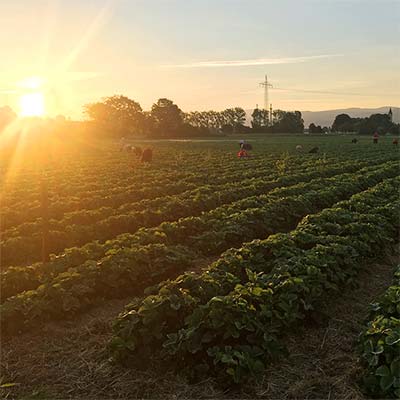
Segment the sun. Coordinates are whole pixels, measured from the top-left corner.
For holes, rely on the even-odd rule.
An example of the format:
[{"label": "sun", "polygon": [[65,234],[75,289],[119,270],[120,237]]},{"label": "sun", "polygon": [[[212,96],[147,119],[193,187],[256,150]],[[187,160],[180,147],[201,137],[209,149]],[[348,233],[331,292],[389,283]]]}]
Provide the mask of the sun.
[{"label": "sun", "polygon": [[41,92],[32,92],[21,95],[19,100],[20,106],[20,116],[25,117],[42,117],[45,113],[45,103],[44,94]]}]

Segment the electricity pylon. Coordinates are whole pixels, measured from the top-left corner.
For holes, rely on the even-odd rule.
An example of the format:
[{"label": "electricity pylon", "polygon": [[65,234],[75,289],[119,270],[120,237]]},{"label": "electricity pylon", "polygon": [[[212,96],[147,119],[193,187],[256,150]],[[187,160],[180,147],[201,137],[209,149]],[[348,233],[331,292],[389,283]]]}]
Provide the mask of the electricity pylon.
[{"label": "electricity pylon", "polygon": [[[269,112],[269,100],[268,89],[274,87],[268,81],[267,75],[265,75],[265,81],[261,83],[260,82],[260,86],[264,87],[264,110],[267,112]],[[271,121],[267,122],[270,124]]]}]

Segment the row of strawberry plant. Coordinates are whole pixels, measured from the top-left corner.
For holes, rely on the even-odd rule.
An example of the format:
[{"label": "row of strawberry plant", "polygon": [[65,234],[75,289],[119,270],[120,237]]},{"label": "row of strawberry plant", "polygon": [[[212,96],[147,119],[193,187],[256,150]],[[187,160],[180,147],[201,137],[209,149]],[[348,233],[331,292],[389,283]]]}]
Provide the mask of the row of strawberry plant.
[{"label": "row of strawberry plant", "polygon": [[[123,233],[132,233],[141,227],[148,227],[155,226],[165,221],[170,221],[207,211],[218,206],[247,197],[262,194],[274,188],[298,182],[302,180],[306,181],[318,176],[331,176],[344,171],[355,171],[367,163],[361,163],[347,162],[321,172],[313,167],[314,172],[300,173],[280,177],[272,175],[267,178],[244,180],[239,186],[228,183],[223,185],[192,190],[179,195],[144,201],[135,204],[137,208],[127,213],[118,213],[102,219],[100,212],[96,221],[96,215],[81,215],[82,223],[86,220],[89,224],[72,224],[68,225],[67,220],[52,221],[49,227],[51,240],[49,244],[49,250],[53,253],[58,253],[69,247],[79,246],[94,240],[104,241]],[[37,261],[41,256],[41,223],[23,225],[25,229],[29,226],[33,229],[28,237],[19,235],[8,237],[6,231],[2,236],[0,244],[3,268],[12,264],[20,264]]]},{"label": "row of strawberry plant", "polygon": [[[236,225],[249,226],[249,240],[253,238],[259,223],[254,208],[268,206],[263,213],[267,212],[266,217],[270,219],[273,212],[282,213],[292,204],[285,201],[268,203],[269,199],[291,195],[295,196],[331,183],[338,184],[339,177],[333,179],[323,180],[319,178],[307,184],[303,183],[274,190],[267,196],[254,196],[237,201],[228,206],[222,206],[199,217],[191,217],[183,219],[177,223],[164,223],[159,228],[151,229],[143,229],[136,235],[125,234],[102,245],[97,240],[82,247],[69,249],[64,254],[45,264],[40,263],[27,267],[11,267],[1,274],[0,282],[2,289],[1,294],[2,300],[17,294],[25,290],[34,289],[41,283],[53,278],[53,276],[70,268],[81,264],[88,260],[97,260],[113,249],[146,243],[153,243],[162,239],[170,243],[179,243],[180,237],[185,243],[189,240],[207,244],[207,240],[215,240],[217,245],[223,239],[222,244],[215,249],[207,248],[203,251],[223,251],[227,245],[232,245],[233,235],[235,236],[236,243],[242,239],[241,233],[237,234]],[[267,191],[275,186],[283,186],[293,184],[302,180],[306,182],[316,175],[324,175],[329,176],[347,169],[348,164],[321,172],[313,171],[297,175],[284,177],[272,182],[266,181],[261,189]],[[374,166],[360,171],[360,178],[366,173],[371,174],[378,167]],[[343,182],[352,182],[355,177],[348,173],[342,176]],[[388,163],[383,169],[395,170],[395,166]],[[249,207],[253,208],[240,215],[238,212]],[[200,237],[192,239],[195,233]],[[202,234],[204,236],[203,240],[199,240]],[[226,239],[223,235],[229,235]],[[350,169],[357,167],[353,165]],[[248,214],[251,216],[246,220]]]},{"label": "row of strawberry plant", "polygon": [[[121,189],[118,193],[111,193],[103,183],[109,181],[102,175],[103,190],[99,193],[87,193],[82,198],[82,194],[74,193],[69,196],[57,196],[50,199],[49,218],[61,219],[64,213],[84,209],[89,210],[107,206],[115,208],[132,201],[159,197],[161,187],[163,195],[173,195],[189,189],[195,189],[199,184],[210,183],[217,184],[226,182],[227,178],[231,181],[253,177],[260,177],[274,169],[274,161],[263,160],[263,164],[254,164],[255,170],[249,168],[245,171],[236,167],[234,171],[230,168],[226,169],[222,168],[215,169],[209,168],[207,175],[203,172],[193,169],[193,171],[187,170],[180,175],[174,172],[170,178],[160,171],[154,172],[150,178],[130,187]],[[35,190],[34,196],[22,196],[23,200],[9,207],[3,202],[1,215],[3,230],[8,229],[16,225],[26,223],[35,219],[39,219],[41,215],[41,206],[38,195]],[[26,206],[29,201],[29,207]]]},{"label": "row of strawberry plant", "polygon": [[[258,203],[259,208],[252,208],[242,212],[231,214],[220,211],[197,220],[194,226],[185,222],[173,228],[170,224],[157,231],[153,230],[153,239],[147,231],[143,237],[138,236],[136,241],[130,241],[130,247],[119,248],[109,251],[107,256],[99,261],[88,261],[80,266],[59,274],[53,279],[40,286],[36,290],[28,291],[8,299],[1,305],[2,330],[10,333],[31,327],[42,321],[70,316],[75,314],[89,305],[98,303],[99,299],[116,297],[129,293],[140,293],[144,290],[143,282],[154,284],[169,276],[175,276],[184,270],[181,261],[169,267],[168,260],[163,261],[161,257],[153,262],[147,258],[144,263],[138,255],[142,249],[162,248],[164,252],[180,243],[181,254],[185,252],[188,260],[206,255],[217,254],[231,246],[278,231],[290,229],[303,215],[325,207],[342,198],[346,198],[371,183],[393,173],[389,167],[382,167],[379,171],[357,175],[330,179],[331,185],[327,185],[328,180],[320,180],[310,192],[302,195],[281,198],[278,194]],[[191,236],[187,229],[195,228],[200,224],[201,228]],[[298,191],[304,191],[306,184],[301,184]],[[213,244],[209,242],[210,236],[217,242]],[[15,279],[17,284],[22,279]],[[257,200],[253,198],[254,206]]]},{"label": "row of strawberry plant", "polygon": [[238,382],[247,377],[260,373],[271,359],[284,351],[281,338],[313,309],[318,307],[318,301],[328,292],[341,290],[343,285],[354,279],[365,258],[379,256],[388,244],[393,243],[399,228],[397,218],[400,208],[398,199],[399,179],[385,181],[377,186],[323,211],[319,214],[307,217],[291,233],[272,236],[265,240],[252,242],[241,249],[228,251],[203,274],[187,274],[179,277],[174,281],[161,284],[158,293],[132,303],[117,320],[114,327],[114,337],[109,346],[115,359],[145,365],[151,355],[157,355],[166,365],[180,367],[196,376],[201,376],[207,372]]},{"label": "row of strawberry plant", "polygon": [[[175,196],[177,201],[185,201],[189,195],[200,196],[198,190],[207,189],[212,186],[215,191],[225,190],[229,184],[236,184],[238,177],[237,175],[219,173],[217,182],[211,177],[211,182],[204,184],[201,186],[197,185],[194,189],[190,188],[184,192],[168,194],[168,189],[163,197],[149,198],[135,202],[131,202],[125,203],[118,207],[107,207],[103,206],[97,209],[86,209],[64,214],[63,218],[59,219],[50,219],[49,226],[49,230],[62,230],[61,228],[71,224],[82,225],[92,224],[108,217],[132,211],[139,211],[162,204],[165,201],[169,201],[171,196]],[[12,237],[31,235],[37,233],[41,228],[41,219],[39,218],[33,222],[25,222],[10,229],[4,231],[2,235],[2,242]],[[272,171],[270,166],[265,166],[249,178],[242,176],[241,185],[245,186],[253,182],[256,183],[255,179],[266,179],[265,174],[270,171],[269,180],[277,179],[279,173]],[[308,168],[313,165],[313,161],[304,161],[295,165],[289,170],[292,174]],[[357,164],[361,167],[369,163],[364,162]],[[348,163],[355,165],[354,161]],[[209,180],[204,177],[203,180]]]},{"label": "row of strawberry plant", "polygon": [[[109,173],[103,174],[99,173],[96,178],[103,187],[102,191],[93,193],[89,192],[82,198],[82,189],[74,188],[69,196],[54,197],[50,203],[49,214],[51,218],[60,218],[64,213],[84,208],[89,209],[102,207],[108,205],[114,207],[119,206],[125,202],[140,198],[146,198],[155,194],[150,187],[141,197],[135,193],[138,189],[142,190],[143,183],[149,182],[149,177],[154,182],[154,176],[162,178],[170,175],[168,169],[165,171],[151,170],[149,176],[145,179],[140,174],[138,179],[131,178],[140,182],[129,189],[117,189],[120,193],[115,193],[111,196],[107,187],[115,186],[115,182],[105,186],[103,182],[111,182],[107,177]],[[201,168],[201,164],[198,160],[191,169],[185,168],[185,182],[189,184],[214,183],[219,183],[221,174],[231,174],[233,178],[241,179],[253,176],[262,176],[264,172],[268,173],[270,168],[274,169],[275,158],[271,157],[263,159],[247,161],[245,169],[241,163],[231,161],[228,166],[220,165],[207,165],[207,170]],[[19,204],[15,204],[11,207],[6,207],[4,200],[1,213],[3,230],[11,227],[40,217],[40,206],[36,190],[33,197],[27,195],[19,196],[21,200]],[[169,189],[166,182],[159,182],[165,194],[179,193],[182,182],[178,188],[173,191],[175,186]],[[326,163],[332,164],[347,157],[348,153],[323,159]],[[303,160],[298,156],[290,156],[286,161],[289,167]],[[387,154],[376,153],[364,155],[363,159],[380,158],[391,156]],[[56,181],[65,181],[65,187],[69,187],[69,180],[58,177]],[[79,181],[94,183],[87,176]],[[175,170],[170,177],[180,178]],[[28,200],[30,207],[25,207]],[[159,185],[155,181],[153,187]],[[355,153],[354,159],[359,159]],[[80,184],[85,187],[85,182]],[[158,188],[156,194],[160,194]],[[102,202],[103,197],[107,198]]]},{"label": "row of strawberry plant", "polygon": [[[159,203],[164,200],[161,196],[156,199],[150,198],[146,200],[142,200],[140,204],[130,202],[123,204],[117,208],[103,206],[98,209],[84,209],[70,213],[65,213],[63,219],[50,220],[50,230],[60,230],[60,226],[65,226],[71,224],[88,224],[110,216],[133,211],[138,211],[138,208],[152,207],[155,202]],[[256,171],[239,176],[231,173],[219,173],[217,180],[212,176],[203,179],[208,182],[206,186],[215,185],[221,186],[230,182],[236,182],[239,177],[241,178],[241,184],[244,185],[250,179],[265,177],[266,173],[269,173],[269,180],[275,178],[278,172],[271,173],[271,166],[264,166]],[[10,237],[15,236],[31,235],[38,231],[42,221],[38,218],[35,222],[26,222],[3,232],[2,239],[3,241]],[[297,172],[302,169],[306,169],[316,163],[314,159],[312,160],[303,160],[287,167],[286,173],[292,173]],[[382,157],[378,157],[364,161],[359,163],[360,167],[375,162],[377,163],[385,161]],[[327,161],[325,168],[339,164],[336,159]],[[221,190],[217,186],[215,190]],[[186,197],[186,193],[180,193]],[[193,191],[200,188],[196,187]],[[250,178],[247,176],[250,173]]]},{"label": "row of strawberry plant", "polygon": [[369,395],[376,397],[400,398],[400,264],[395,272],[393,284],[389,287],[381,298],[375,303],[371,305],[371,310],[366,325],[359,338],[359,344],[358,349],[360,353],[363,370],[362,386]]},{"label": "row of strawberry plant", "polygon": [[[120,193],[124,190],[135,187],[154,181],[154,169],[137,168],[133,170],[126,168],[126,161],[123,162],[114,166],[108,165],[104,168],[100,168],[96,165],[89,165],[93,171],[81,171],[81,168],[72,165],[68,166],[68,171],[50,169],[45,174],[51,188],[54,189],[54,195],[78,195],[84,197],[98,195],[102,195],[108,191],[104,186],[104,181],[112,182],[113,186],[109,190],[110,193]],[[204,160],[197,158],[191,163],[184,162],[181,169],[177,169],[176,166],[169,163],[163,167],[157,164],[156,175],[162,176],[167,180],[177,180],[184,179],[189,173],[194,172],[203,176],[209,173],[210,170],[216,169],[221,173],[233,173],[242,171],[244,169],[234,160],[223,160],[223,163],[210,164],[210,160]],[[35,178],[31,178],[25,182],[21,182],[17,185],[13,185],[12,190],[6,192],[3,196],[3,206],[13,205],[23,197],[27,198],[29,196],[26,190],[30,185],[37,189],[31,193],[35,196],[38,189],[37,183],[40,177],[36,176]],[[249,167],[257,168],[266,163],[274,164],[276,157],[269,155],[261,159],[253,159],[248,162]],[[13,196],[14,187],[21,190],[21,185],[24,191]],[[290,157],[291,163],[296,157]],[[60,179],[60,174],[65,179]],[[224,157],[219,157],[220,161]]]}]

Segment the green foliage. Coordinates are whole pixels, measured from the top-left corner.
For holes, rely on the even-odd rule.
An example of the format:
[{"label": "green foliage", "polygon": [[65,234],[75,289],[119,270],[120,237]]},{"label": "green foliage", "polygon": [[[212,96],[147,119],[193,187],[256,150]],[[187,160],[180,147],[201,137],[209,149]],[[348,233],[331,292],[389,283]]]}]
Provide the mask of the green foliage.
[{"label": "green foliage", "polygon": [[392,122],[390,114],[373,114],[368,117],[364,118],[353,118],[346,114],[341,114],[336,116],[332,126],[332,132],[356,132],[360,134],[366,134],[371,135],[376,132],[383,134],[389,133],[394,134],[399,134],[399,125]]},{"label": "green foliage", "polygon": [[[280,339],[285,332],[305,317],[311,309],[318,307],[318,302],[324,293],[331,291],[339,292],[344,285],[354,281],[358,269],[368,257],[377,257],[398,234],[397,215],[400,210],[400,202],[396,199],[400,182],[398,178],[385,180],[379,184],[384,175],[379,177],[371,173],[361,182],[344,185],[330,185],[326,192],[326,200],[322,191],[317,191],[314,196],[322,201],[335,202],[333,194],[336,188],[348,197],[352,185],[361,185],[367,190],[303,220],[294,231],[287,234],[274,235],[265,240],[252,242],[237,250],[230,250],[201,274],[185,274],[174,281],[161,284],[158,292],[138,303],[132,305],[116,320],[114,337],[110,345],[110,350],[116,359],[142,363],[154,352],[171,367],[193,366],[189,373],[198,377],[208,370],[236,383],[261,372],[269,360],[285,352]],[[144,317],[142,305],[146,307]],[[328,207],[325,202],[320,208]]]},{"label": "green foliage", "polygon": [[150,115],[154,119],[155,123],[155,128],[158,133],[162,137],[168,137],[176,135],[179,132],[183,125],[183,114],[179,107],[170,100],[165,98],[161,98],[154,104],[153,104]]},{"label": "green foliage", "polygon": [[[397,163],[389,162],[378,168],[365,168],[356,175],[352,173],[340,175],[332,178],[319,178],[287,188],[275,189],[267,195],[249,197],[215,209],[198,217],[188,217],[175,222],[164,222],[156,228],[142,229],[133,235],[123,235],[115,240],[102,245],[96,244],[85,249],[88,253],[71,251],[70,256],[77,262],[84,263],[75,267],[69,267],[68,260],[58,259],[51,266],[59,269],[43,273],[43,284],[34,290],[25,292],[8,299],[2,304],[2,328],[11,333],[24,329],[39,321],[61,317],[60,310],[68,311],[65,315],[74,314],[103,298],[119,297],[122,293],[141,292],[146,287],[185,270],[196,257],[218,254],[232,246],[239,246],[241,243],[279,231],[291,229],[305,214],[322,209],[336,201],[358,192],[361,187],[365,188],[387,176],[391,176],[397,173]],[[96,257],[91,258],[91,251],[96,252]],[[328,177],[332,172],[326,170],[325,173]],[[7,280],[15,283],[16,278]],[[221,279],[221,284],[225,286],[225,281]],[[308,176],[312,176],[315,172],[310,172]],[[291,178],[284,178],[285,183]]]},{"label": "green foliage", "polygon": [[280,110],[276,110],[273,114],[273,124],[270,130],[275,133],[304,133],[304,121],[300,111],[287,112]]},{"label": "green foliage", "polygon": [[268,126],[269,120],[269,113],[266,109],[261,109],[255,108],[252,114],[252,119],[251,123],[253,130],[257,132],[257,131],[261,132],[262,131]]},{"label": "green foliage", "polygon": [[[241,215],[237,214],[241,209],[257,207],[265,203],[265,194],[274,188],[286,186],[270,193],[271,196],[294,196],[312,189],[319,188],[322,181],[318,178],[308,183],[312,178],[325,176],[329,177],[343,171],[355,171],[365,163],[349,162],[323,170],[310,168],[306,172],[284,175],[272,180],[262,178],[243,181],[243,185],[236,187],[230,183],[212,187],[206,186],[179,195],[138,202],[139,210],[110,216],[97,222],[95,215],[84,212],[77,215],[77,221],[70,225],[61,220],[60,225],[66,224],[64,231],[56,231],[52,224],[52,237],[58,232],[59,239],[56,243],[52,242],[53,250],[84,243],[91,239],[98,239],[79,248],[74,247],[69,249],[62,255],[53,258],[49,264],[36,264],[32,267],[11,267],[1,274],[2,301],[25,290],[33,289],[68,268],[78,266],[88,260],[98,260],[105,256],[108,251],[123,245],[132,246],[136,243],[154,243],[154,237],[158,239],[176,235],[173,243],[187,243],[191,238],[202,245],[196,247],[200,251],[216,252],[241,241],[242,237],[237,233],[235,224],[250,225],[250,230],[247,237],[250,240],[265,230],[260,229],[261,216],[253,210]],[[40,256],[40,223],[36,232],[31,239],[25,237],[17,238],[16,246],[23,241],[26,252]],[[163,224],[161,229],[143,229],[135,235],[124,235],[102,245],[97,240],[106,240],[124,232],[135,232],[141,227],[151,227],[161,223],[167,219],[176,220],[181,217],[187,217],[171,230],[171,226]],[[274,209],[283,215],[291,206],[297,219],[309,210],[300,211],[283,199],[279,208]],[[14,254],[10,252],[14,238],[2,242],[2,250],[11,254],[7,257],[17,257],[28,256],[22,249]],[[222,206],[200,219],[191,217],[220,205],[232,202],[230,206]],[[360,171],[362,176],[366,172],[373,171],[376,167],[369,167]],[[284,160],[286,172],[290,164],[290,160],[286,155]],[[269,219],[274,210],[272,204],[265,217]],[[356,177],[350,174],[343,177],[350,182]],[[78,224],[78,215],[81,220],[86,219],[87,223]],[[215,241],[213,250],[209,245],[209,241]],[[322,206],[322,195],[317,202]],[[298,165],[303,169],[308,163]],[[229,215],[236,214],[236,221]],[[329,197],[326,204],[331,204]],[[129,206],[134,210],[134,203]],[[326,183],[333,182],[329,178]],[[164,228],[169,231],[163,233]],[[206,224],[199,222],[205,220]],[[231,223],[226,224],[226,219]],[[195,235],[196,230],[199,236]]]},{"label": "green foliage", "polygon": [[114,135],[121,136],[132,133],[140,133],[142,128],[143,115],[141,105],[125,96],[119,95],[104,98],[102,102],[94,103],[86,105],[84,111],[90,119],[97,123],[99,126],[113,133]]},{"label": "green foliage", "polygon": [[370,314],[365,328],[360,335],[359,342],[359,350],[362,363],[365,368],[362,382],[364,387],[368,394],[375,396],[391,398],[400,398],[400,266],[398,266],[395,275],[395,280],[382,297],[376,303],[372,304]]}]

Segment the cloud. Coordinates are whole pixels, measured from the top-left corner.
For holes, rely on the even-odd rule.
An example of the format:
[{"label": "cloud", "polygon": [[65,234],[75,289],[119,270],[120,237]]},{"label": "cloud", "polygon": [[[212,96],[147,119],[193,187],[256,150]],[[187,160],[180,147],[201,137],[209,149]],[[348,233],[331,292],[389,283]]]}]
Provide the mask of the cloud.
[{"label": "cloud", "polygon": [[300,63],[315,60],[329,58],[333,57],[344,56],[341,54],[332,54],[328,55],[320,55],[310,56],[294,57],[272,58],[260,58],[256,59],[236,60],[214,61],[203,61],[190,63],[171,65],[164,65],[161,67],[170,68],[186,68],[219,67],[232,67],[255,66],[268,65],[281,64],[285,64]]}]

